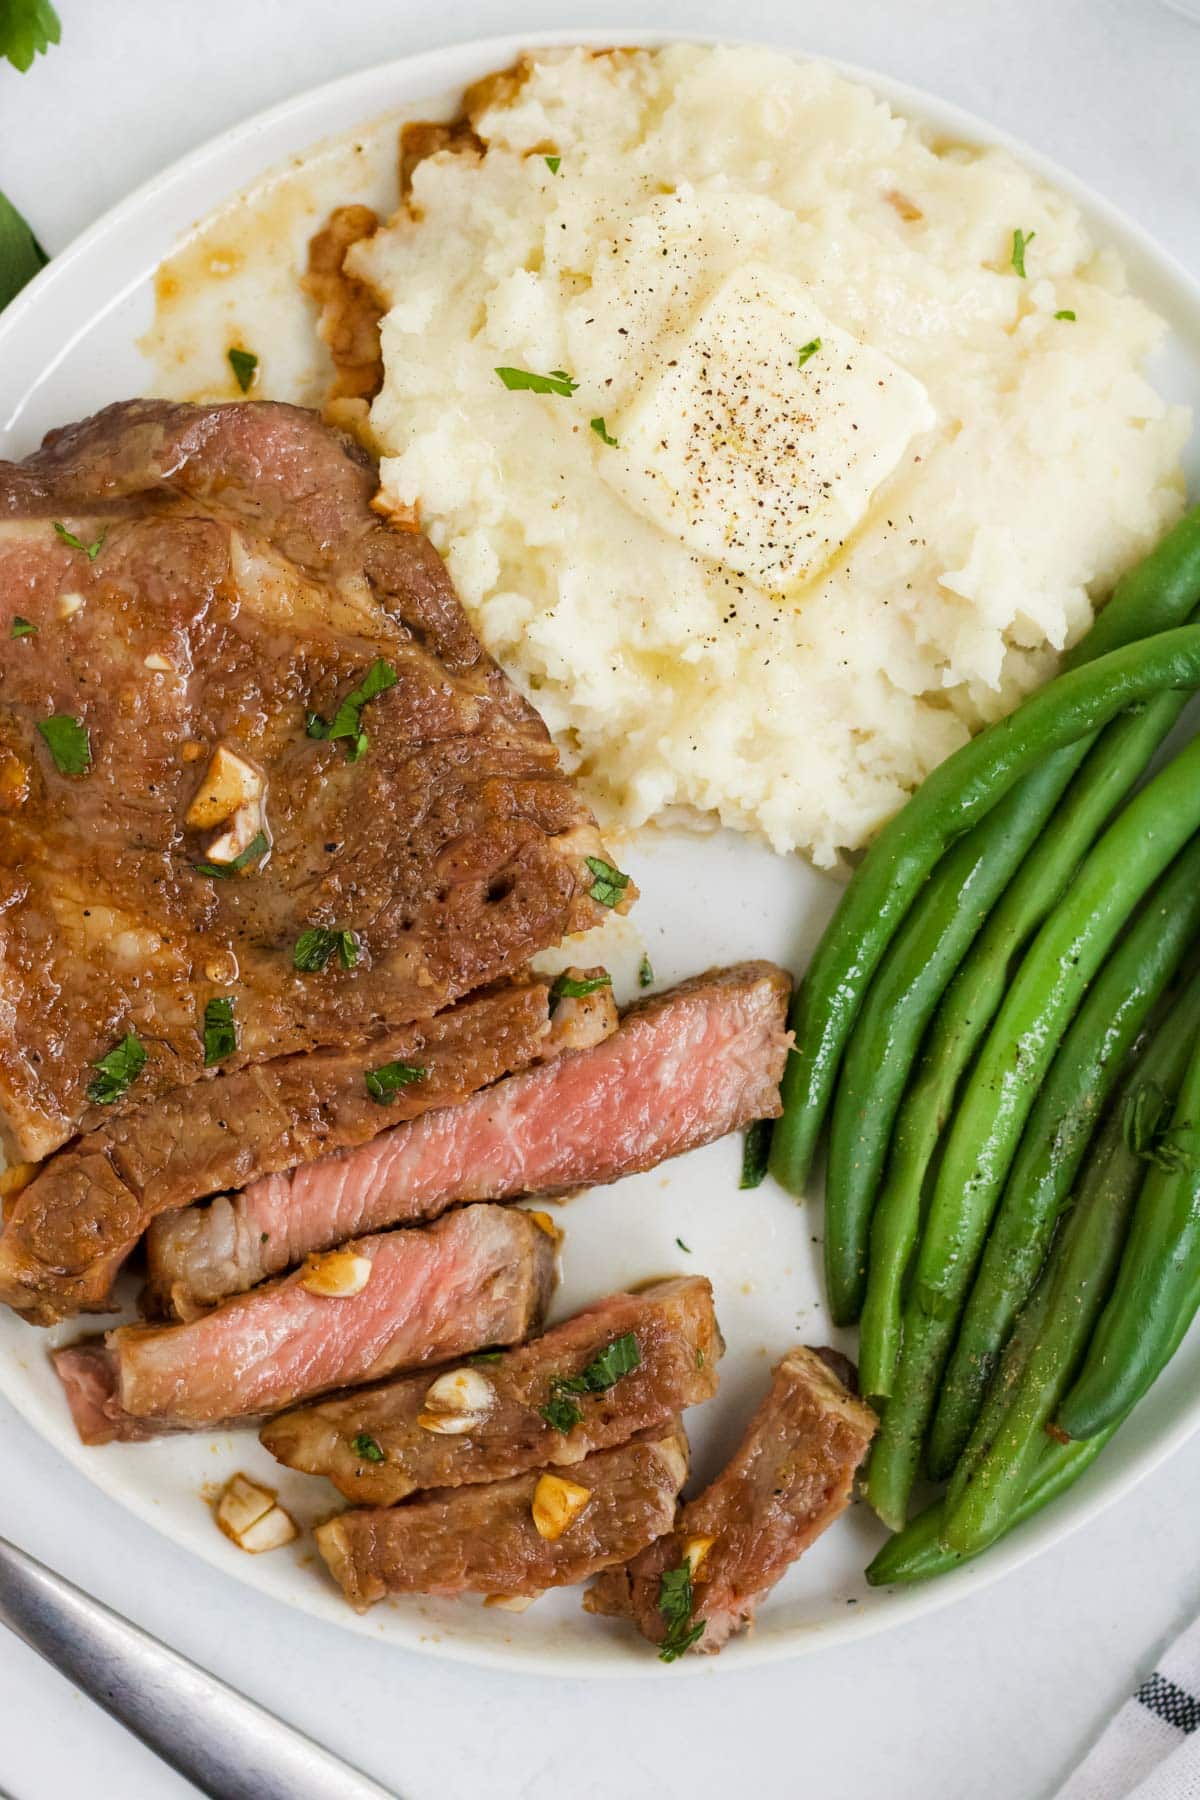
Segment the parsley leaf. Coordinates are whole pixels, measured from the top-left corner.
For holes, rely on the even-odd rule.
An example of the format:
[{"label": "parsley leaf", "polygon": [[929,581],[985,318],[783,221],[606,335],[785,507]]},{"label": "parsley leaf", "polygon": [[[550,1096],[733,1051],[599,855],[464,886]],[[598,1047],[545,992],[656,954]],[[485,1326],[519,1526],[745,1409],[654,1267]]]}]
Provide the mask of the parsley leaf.
[{"label": "parsley leaf", "polygon": [[61,775],[83,775],[91,765],[90,739],[87,728],[72,715],[57,714],[37,722],[37,728],[49,748],[56,767]]},{"label": "parsley leaf", "polygon": [[80,551],[86,555],[89,561],[95,560],[107,536],[107,528],[101,531],[100,535],[91,545],[87,545],[58,520],[52,522],[54,531],[65,544]]},{"label": "parsley leaf", "polygon": [[565,1432],[581,1421],[583,1414],[571,1396],[602,1393],[614,1386],[621,1378],[637,1369],[641,1364],[642,1358],[636,1334],[629,1332],[613,1340],[579,1373],[571,1377],[555,1376],[550,1381],[550,1400],[538,1409],[541,1415],[554,1429]]},{"label": "parsley leaf", "polygon": [[467,1359],[472,1364],[490,1364],[499,1362],[504,1354],[502,1349],[495,1349],[476,1352]]},{"label": "parsley leaf", "polygon": [[591,977],[575,978],[564,972],[555,979],[549,991],[550,1010],[563,998],[582,998],[592,993],[612,986],[612,978],[605,970],[597,976]]},{"label": "parsley leaf", "polygon": [[300,972],[318,972],[323,971],[336,949],[343,968],[349,970],[354,968],[359,961],[360,945],[356,933],[352,930],[339,928],[311,927],[302,932],[296,941],[293,953],[293,967]]},{"label": "parsley leaf", "polygon": [[751,1125],[744,1135],[742,1167],[738,1188],[747,1189],[758,1187],[764,1179],[767,1169],[772,1130],[772,1120],[758,1120]]},{"label": "parsley leaf", "polygon": [[1060,320],[1074,322],[1076,321],[1076,312],[1067,308],[1054,313],[1055,320]]},{"label": "parsley leaf", "polygon": [[799,349],[797,353],[797,367],[801,368],[822,349],[822,339],[818,337],[811,340]]},{"label": "parsley leaf", "polygon": [[15,639],[38,633],[38,626],[17,614],[13,619],[11,629],[10,636]]},{"label": "parsley leaf", "polygon": [[427,1068],[396,1061],[364,1073],[365,1085],[368,1093],[377,1104],[387,1104],[403,1087],[424,1079],[428,1073]]},{"label": "parsley leaf", "polygon": [[544,160],[549,170],[552,175],[557,175],[561,165],[562,159],[560,155],[545,155]]},{"label": "parsley leaf", "polygon": [[591,419],[590,427],[607,446],[614,447],[619,447],[619,440],[607,432],[605,417],[601,416]]},{"label": "parsley leaf", "polygon": [[1011,259],[1011,265],[1020,278],[1026,279],[1025,254],[1028,247],[1034,240],[1037,232],[1030,232],[1026,235],[1020,228],[1013,231]]},{"label": "parsley leaf", "polygon": [[540,394],[554,394],[568,397],[576,391],[578,384],[563,370],[554,371],[548,376],[505,366],[499,366],[494,371],[509,391],[529,391]]},{"label": "parsley leaf", "polygon": [[130,1032],[105,1056],[92,1065],[98,1071],[87,1087],[87,1098],[94,1104],[110,1104],[122,1097],[146,1064],[147,1054],[136,1035]]},{"label": "parsley leaf", "polygon": [[578,1406],[571,1399],[552,1397],[549,1401],[538,1408],[540,1416],[555,1430],[565,1434],[582,1421],[583,1415]]},{"label": "parsley leaf", "polygon": [[26,221],[6,197],[0,192],[0,309],[4,308],[39,272],[48,259]]},{"label": "parsley leaf", "polygon": [[259,359],[256,354],[235,347],[228,350],[227,356],[239,388],[243,394],[248,392],[255,379]]},{"label": "parsley leaf", "polygon": [[682,1239],[681,1237],[677,1236],[675,1241],[681,1250],[688,1254],[692,1254],[691,1249]]},{"label": "parsley leaf", "polygon": [[224,879],[232,877],[260,861],[270,847],[266,833],[259,831],[244,850],[228,862],[203,862],[192,865],[196,873],[215,879]]},{"label": "parsley leaf", "polygon": [[61,38],[61,23],[50,0],[6,0],[0,7],[0,57],[5,57],[18,72],[26,72],[31,66],[36,55],[46,53],[51,45],[57,45]]},{"label": "parsley leaf", "polygon": [[660,1644],[659,1659],[666,1663],[673,1662],[699,1640],[705,1629],[704,1620],[692,1628],[690,1623],[693,1604],[692,1569],[686,1559],[678,1567],[664,1571],[660,1579],[658,1609],[666,1623],[667,1630]]},{"label": "parsley leaf", "polygon": [[644,953],[639,964],[638,975],[638,984],[640,988],[647,988],[653,985],[655,978],[654,971],[648,954]]},{"label": "parsley leaf", "polygon": [[584,860],[594,879],[588,890],[589,897],[607,907],[617,907],[631,878],[599,857],[588,855]]},{"label": "parsley leaf", "polygon": [[377,1464],[386,1462],[386,1455],[376,1439],[368,1433],[362,1431],[351,1440],[352,1451],[361,1460]]},{"label": "parsley leaf", "polygon": [[306,732],[309,737],[317,739],[351,739],[347,752],[349,761],[356,762],[365,753],[369,738],[361,723],[362,708],[369,702],[395,685],[398,679],[395,670],[385,659],[379,658],[371,664],[361,684],[340,703],[332,721],[327,723],[314,712],[306,713]]},{"label": "parsley leaf", "polygon": [[203,1020],[204,1066],[210,1067],[226,1059],[237,1050],[237,1030],[234,1018],[234,1000],[230,997],[214,997],[206,1003]]}]

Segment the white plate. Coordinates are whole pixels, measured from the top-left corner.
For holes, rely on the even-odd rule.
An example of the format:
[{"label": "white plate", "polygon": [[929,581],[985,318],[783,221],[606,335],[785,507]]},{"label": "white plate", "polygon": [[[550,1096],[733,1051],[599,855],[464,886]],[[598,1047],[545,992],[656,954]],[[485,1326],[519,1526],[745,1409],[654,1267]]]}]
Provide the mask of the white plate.
[{"label": "white plate", "polygon": [[[362,1633],[448,1657],[557,1674],[709,1675],[839,1642],[900,1622],[970,1592],[1067,1534],[1146,1475],[1200,1425],[1200,1336],[1191,1339],[1095,1469],[1065,1498],[968,1569],[910,1592],[870,1591],[860,1573],[883,1535],[860,1505],[810,1551],[763,1606],[755,1632],[713,1660],[687,1659],[668,1672],[625,1629],[580,1614],[578,1592],[547,1596],[520,1619],[468,1602],[382,1605],[360,1620],[345,1607],[302,1550],[249,1559],[218,1535],[201,1491],[239,1466],[278,1480],[280,1472],[248,1433],[88,1451],[77,1443],[45,1355],[47,1337],[7,1317],[0,1321],[0,1389],[72,1463],[140,1518],[262,1592]],[[0,455],[25,454],[50,427],[163,381],[137,348],[153,319],[155,269],[193,224],[266,172],[313,145],[381,118],[449,116],[462,86],[536,43],[604,41],[609,34],[570,32],[457,46],[363,72],[276,107],[186,158],[102,219],[54,262],[0,319]],[[680,1267],[710,1274],[729,1347],[719,1399],[688,1418],[701,1475],[717,1466],[766,1381],[769,1364],[792,1342],[837,1340],[827,1322],[819,1276],[819,1207],[799,1207],[769,1182],[751,1193],[737,1190],[738,1144],[726,1141],[662,1169],[570,1203],[559,1313],[626,1283]],[[614,955],[626,986],[644,940],[662,982],[713,963],[762,954],[801,968],[838,891],[803,865],[724,834],[693,838],[647,833],[623,855],[645,896]],[[1173,336],[1155,374],[1164,393],[1200,408],[1200,290],[1145,236],[1071,177],[952,107],[870,73],[848,69],[902,111],[956,141],[1004,144],[1077,201],[1099,235],[1123,251],[1134,284],[1170,322]],[[325,1486],[296,1475],[283,1481],[284,1499],[305,1519],[329,1504]],[[303,371],[270,347],[263,376],[285,398],[303,384]],[[662,42],[662,36],[625,34],[621,41]],[[292,229],[300,244],[309,225],[299,218]]]}]

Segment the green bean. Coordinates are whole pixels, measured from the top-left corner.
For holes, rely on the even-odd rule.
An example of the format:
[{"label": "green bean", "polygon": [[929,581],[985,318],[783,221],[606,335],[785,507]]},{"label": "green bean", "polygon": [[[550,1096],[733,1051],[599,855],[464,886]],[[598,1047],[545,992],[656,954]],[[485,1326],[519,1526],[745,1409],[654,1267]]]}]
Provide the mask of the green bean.
[{"label": "green bean", "polygon": [[[1020,1335],[1033,1338],[1016,1381],[1006,1385],[995,1408],[991,1392],[945,1497],[943,1535],[947,1546],[963,1554],[976,1554],[1005,1531],[1014,1519],[1045,1440],[1045,1429],[1082,1358],[1120,1257],[1134,1201],[1145,1173],[1145,1163],[1125,1141],[1126,1106],[1144,1087],[1173,1099],[1200,1024],[1200,975],[1194,975],[1123,1077],[1118,1098],[1091,1147],[1076,1198],[1035,1293],[1020,1314],[1010,1345]],[[1001,1374],[1010,1359],[1006,1349]]]},{"label": "green bean", "polygon": [[1195,1292],[1200,1273],[1200,1037],[1195,1038],[1176,1102],[1172,1134],[1159,1151],[1166,1161],[1151,1164],[1141,1188],[1113,1291],[1100,1318],[1082,1370],[1060,1408],[1058,1424],[1071,1438],[1091,1438],[1125,1414],[1147,1390],[1165,1363],[1164,1350],[1185,1308],[1195,1309]]},{"label": "green bean", "polygon": [[[1070,890],[1046,922],[1026,956],[983,1047],[947,1138],[918,1255],[913,1292],[903,1311],[903,1342],[892,1394],[871,1459],[867,1491],[887,1524],[902,1522],[936,1391],[997,1199],[1022,1130],[1061,1035],[1088,984],[1134,905],[1200,824],[1200,741],[1198,737],[1130,803],[1089,855]],[[1150,651],[1176,634],[1165,634],[1139,649]]]},{"label": "green bean", "polygon": [[[882,955],[938,858],[1018,781],[1056,750],[1085,736],[1120,711],[1162,687],[1195,685],[1191,675],[1170,669],[1175,647],[1119,649],[1153,633],[1172,638],[1165,627],[1187,617],[1200,593],[1200,509],[1193,510],[1172,530],[1140,566],[1122,579],[1096,625],[1065,660],[1065,672],[940,765],[884,829],[852,879],[793,1000],[790,1021],[796,1039],[783,1080],[784,1113],[773,1134],[771,1169],[784,1186],[802,1194],[845,1044],[866,988]],[[1097,679],[1093,657],[1106,662],[1110,651],[1116,658]]]},{"label": "green bean", "polygon": [[[960,1565],[968,1556],[943,1545],[944,1503],[939,1499],[914,1518],[903,1530],[886,1542],[868,1567],[865,1577],[872,1586],[914,1583],[948,1571]],[[1005,1529],[1010,1529],[1024,1522],[1070,1487],[1092,1464],[1127,1416],[1127,1412],[1090,1439],[1046,1442],[1036,1462],[1033,1475]],[[1189,1294],[1155,1374],[1166,1367],[1185,1336],[1200,1302],[1200,1279]]]},{"label": "green bean", "polygon": [[872,1219],[867,1286],[860,1340],[860,1380],[865,1394],[882,1397],[890,1393],[900,1344],[903,1282],[917,1238],[922,1202],[934,1154],[961,1078],[1003,999],[1017,954],[1060,899],[1078,865],[1121,800],[1126,796],[1186,703],[1186,695],[1161,694],[1142,711],[1115,720],[1100,737],[1041,838],[1007,888],[948,989],[931,1025],[916,1076],[898,1112],[886,1176]]},{"label": "green bean", "polygon": [[1166,873],[1099,974],[1070,1027],[1033,1105],[993,1221],[945,1376],[931,1432],[927,1463],[933,1478],[948,1477],[971,1432],[989,1376],[1020,1307],[1034,1284],[1052,1234],[1107,1097],[1155,1002],[1175,975],[1200,925],[1200,841],[1193,840]]},{"label": "green bean", "polygon": [[1085,739],[1059,752],[1015,787],[938,864],[916,904],[904,920],[869,989],[850,1036],[833,1105],[825,1196],[825,1269],[830,1307],[835,1324],[851,1324],[860,1313],[866,1282],[867,1244],[872,1209],[895,1117],[924,1029],[946,986],[1013,873],[1036,840],[1094,740]]}]

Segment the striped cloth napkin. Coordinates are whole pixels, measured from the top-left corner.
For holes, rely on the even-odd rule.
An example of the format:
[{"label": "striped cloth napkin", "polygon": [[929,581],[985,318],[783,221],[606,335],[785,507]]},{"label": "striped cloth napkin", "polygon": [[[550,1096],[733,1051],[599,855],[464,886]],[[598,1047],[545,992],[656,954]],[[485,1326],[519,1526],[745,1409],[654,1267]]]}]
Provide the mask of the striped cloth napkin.
[{"label": "striped cloth napkin", "polygon": [[1084,1761],[1060,1790],[1055,1800],[1200,1800],[1200,1650],[1200,1623],[1198,1619],[1166,1652],[1133,1697],[1122,1706]]}]

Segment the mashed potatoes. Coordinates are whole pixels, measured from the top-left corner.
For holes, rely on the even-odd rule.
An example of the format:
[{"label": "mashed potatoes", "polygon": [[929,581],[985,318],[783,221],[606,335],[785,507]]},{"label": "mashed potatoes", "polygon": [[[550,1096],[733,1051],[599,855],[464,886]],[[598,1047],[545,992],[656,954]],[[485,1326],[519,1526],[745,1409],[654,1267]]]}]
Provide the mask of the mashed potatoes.
[{"label": "mashed potatoes", "polygon": [[417,166],[408,211],[353,254],[351,265],[385,300],[385,385],[372,410],[388,498],[418,508],[488,646],[539,708],[607,825],[702,814],[828,864],[866,841],[937,762],[1048,675],[1117,578],[1179,514],[1186,413],[1164,405],[1140,371],[1163,326],[1126,288],[1115,256],[1092,243],[1076,207],[1002,153],[942,145],[827,68],[762,51],[675,47],[653,52],[547,52],[481,97],[470,118],[487,151],[443,150]]}]

